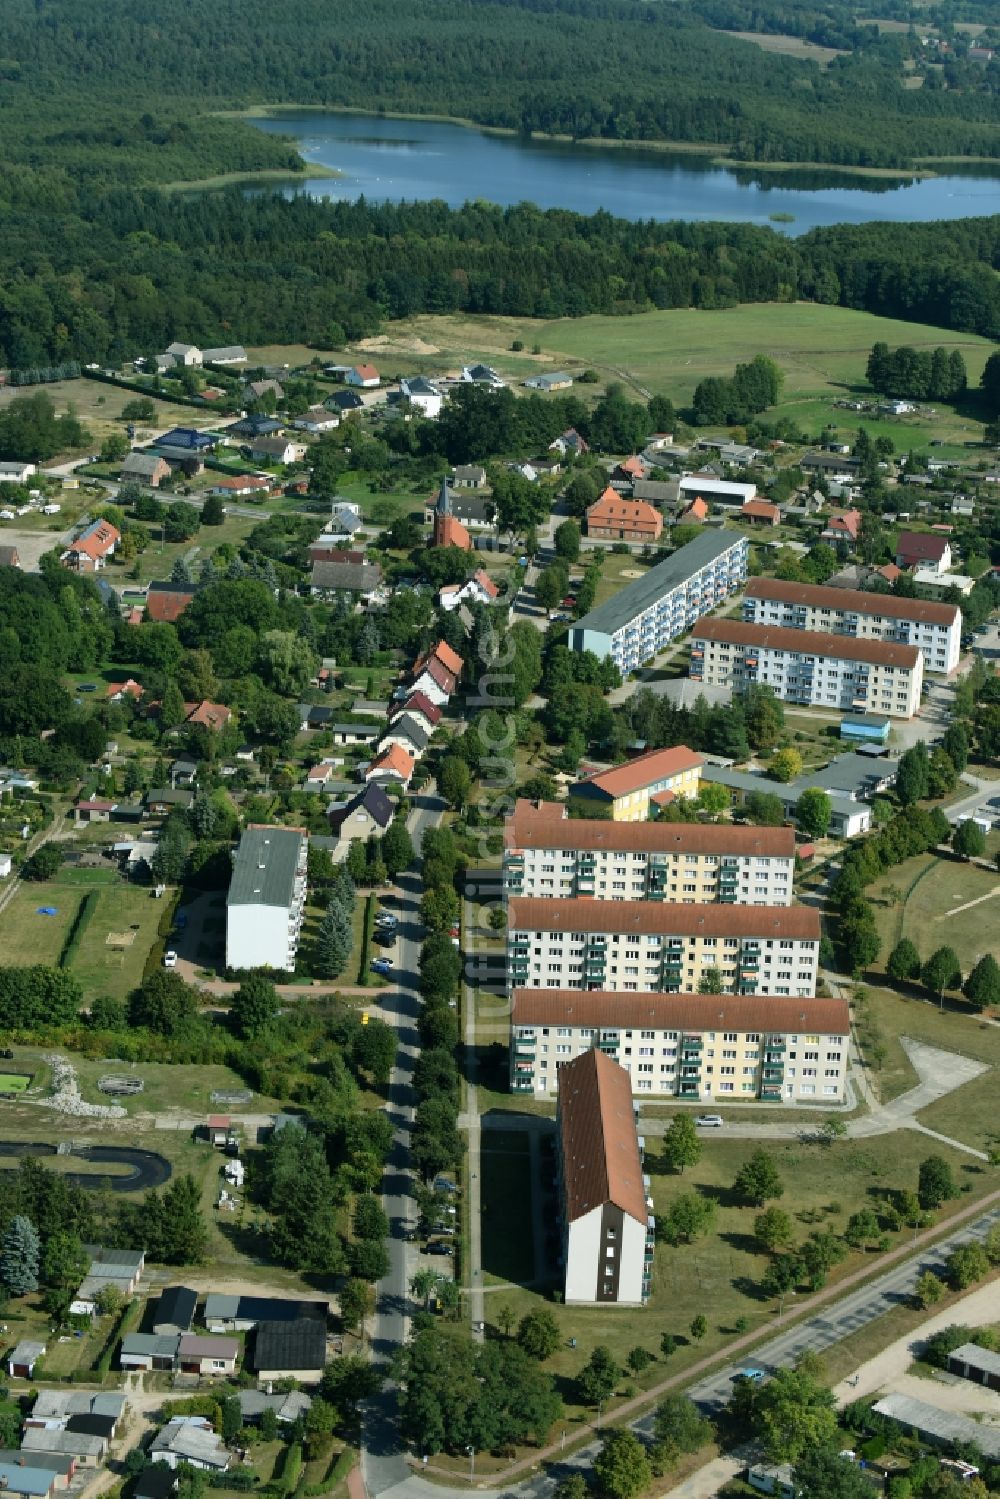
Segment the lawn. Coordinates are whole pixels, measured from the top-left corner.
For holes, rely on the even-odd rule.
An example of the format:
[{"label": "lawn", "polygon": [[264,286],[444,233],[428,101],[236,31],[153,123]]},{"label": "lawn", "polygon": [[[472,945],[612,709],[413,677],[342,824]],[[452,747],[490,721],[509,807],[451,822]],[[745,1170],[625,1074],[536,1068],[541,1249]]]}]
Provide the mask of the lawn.
[{"label": "lawn", "polygon": [[[60,882],[26,882],[20,887],[4,910],[0,926],[0,966],[28,965],[38,963],[55,966],[70,926],[75,916],[84,892],[78,888],[71,890]],[[44,916],[37,914],[40,907],[56,908],[57,916]]]},{"label": "lawn", "polygon": [[221,526],[202,526],[194,537],[180,543],[164,542],[159,538],[159,527],[153,526],[154,537],[150,544],[138,558],[119,569],[113,568],[108,577],[118,583],[128,579],[143,585],[153,579],[169,578],[176,560],[183,558],[192,566],[196,575],[202,561],[211,555],[223,544],[239,545],[256,525],[261,523],[262,517],[251,515],[229,515]]},{"label": "lawn", "polygon": [[942,858],[929,854],[904,862],[871,887],[868,895],[874,907],[883,945],[882,962],[901,937],[912,939],[922,958],[927,958],[938,947],[947,943],[956,950],[966,973],[987,950],[1000,958],[1000,907],[994,903],[1000,896],[1000,877],[997,872],[947,857]]},{"label": "lawn", "polygon": [[[530,1141],[527,1132],[508,1130],[483,1132],[481,1145],[483,1264],[484,1284],[507,1281],[524,1282],[534,1278],[533,1243],[529,1225],[532,1184]],[[518,1231],[510,1232],[515,1224]]]},{"label": "lawn", "polygon": [[[120,414],[126,404],[137,397],[135,392],[98,381],[83,378],[27,388],[10,386],[0,389],[0,408],[19,395],[29,395],[42,391],[51,399],[58,413],[64,413],[71,405],[80,419],[89,429],[94,440],[92,446],[95,452],[105,437],[113,433],[126,435]],[[204,414],[194,408],[154,398],[156,407],[156,416],[148,431],[163,429],[175,425],[191,425],[194,416],[197,425],[204,425]],[[148,433],[145,424],[139,424],[135,440],[142,441]]]}]

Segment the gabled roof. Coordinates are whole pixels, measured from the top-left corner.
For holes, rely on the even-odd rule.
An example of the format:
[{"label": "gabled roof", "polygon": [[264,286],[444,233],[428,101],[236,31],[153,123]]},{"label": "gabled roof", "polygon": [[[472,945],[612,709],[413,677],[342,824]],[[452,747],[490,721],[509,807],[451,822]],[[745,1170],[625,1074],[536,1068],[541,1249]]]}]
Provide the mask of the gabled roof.
[{"label": "gabled roof", "polygon": [[704,763],[704,755],[681,745],[647,752],[623,764],[587,777],[582,784],[597,788],[610,797],[616,798],[649,785],[659,780],[701,767]]},{"label": "gabled roof", "polygon": [[592,506],[586,511],[587,527],[617,527],[639,531],[657,538],[662,531],[663,521],[661,514],[652,506],[643,501],[626,499],[609,486]]},{"label": "gabled roof", "polygon": [[415,765],[415,757],[399,744],[392,744],[376,756],[366,770],[366,779],[382,774],[398,776],[408,782],[412,776]]},{"label": "gabled roof", "polygon": [[379,379],[377,368],[372,363],[363,363],[353,367],[353,373],[361,379]]},{"label": "gabled roof", "polygon": [[311,587],[315,589],[367,593],[376,590],[383,579],[380,567],[369,562],[351,563],[315,561],[311,572]]},{"label": "gabled roof", "polygon": [[403,713],[417,713],[423,716],[432,728],[436,727],[442,716],[442,709],[436,705],[422,692],[413,692],[401,703],[391,704],[388,717],[391,721]]},{"label": "gabled roof", "polygon": [[455,547],[465,551],[472,550],[472,542],[466,527],[452,515],[435,512],[434,546]]},{"label": "gabled roof", "polygon": [[197,590],[195,584],[176,584],[170,581],[155,581],[150,583],[147,593],[145,604],[147,618],[153,621],[171,623],[175,622],[189,605]]},{"label": "gabled roof", "polygon": [[861,519],[861,512],[855,509],[850,509],[831,516],[826,524],[825,533],[836,533],[848,536],[853,540],[857,540]]},{"label": "gabled roof", "polygon": [[93,559],[103,558],[120,541],[120,533],[116,527],[108,521],[99,518],[91,523],[74,542],[70,543],[68,550],[77,553],[82,553]]},{"label": "gabled roof", "polygon": [[598,1049],[593,1049],[564,1064],[558,1072],[558,1115],[566,1218],[572,1223],[609,1202],[644,1226],[648,1217],[629,1073]]},{"label": "gabled roof", "polygon": [[516,989],[513,996],[512,1026],[566,1026],[593,1029],[667,1029],[686,1032],[719,1031],[845,1035],[850,1034],[850,1009],[846,999],[802,998],[769,995],[634,993],[572,990]]},{"label": "gabled roof", "polygon": [[509,902],[509,930],[604,932],[610,934],[668,934],[673,936],[770,938],[819,941],[820,921],[816,908],[803,906],[781,907],[733,905],[717,903],[702,905],[647,901],[604,901],[591,898],[551,899],[512,897]]},{"label": "gabled roof", "polygon": [[709,508],[706,502],[700,496],[696,496],[685,508],[681,513],[681,520],[686,516],[690,516],[703,521],[707,516],[709,512]]},{"label": "gabled roof", "polygon": [[224,728],[229,722],[232,716],[232,710],[224,705],[212,703],[206,699],[197,704],[185,704],[185,708],[190,709],[185,721],[190,724],[198,724],[213,730]]},{"label": "gabled roof", "polygon": [[[912,620],[922,623],[949,626],[954,623],[960,612],[957,606],[891,595],[759,577],[749,579],[745,587],[745,597],[833,610],[838,612],[876,614],[886,618]],[[899,569],[892,567],[894,576],[899,576]],[[887,568],[877,571],[887,572]]]},{"label": "gabled roof", "polygon": [[762,519],[777,523],[780,519],[780,508],[775,504],[759,499],[755,499],[746,502],[741,508],[739,515],[751,519]]},{"label": "gabled roof", "polygon": [[261,1322],[257,1327],[250,1362],[253,1370],[286,1371],[322,1369],[326,1361],[326,1334],[324,1322],[314,1318],[300,1318],[290,1322]]},{"label": "gabled roof", "polygon": [[507,850],[542,849],[647,853],[698,854],[740,857],[793,858],[795,849],[795,830],[789,827],[762,827],[724,823],[617,822],[606,820],[567,817],[565,803],[545,803],[540,806],[518,797],[513,814],[505,820],[504,843]]},{"label": "gabled roof", "polygon": [[391,735],[402,735],[420,755],[426,749],[430,739],[430,732],[419,720],[409,713],[404,713],[393,720],[387,732]]},{"label": "gabled roof", "polygon": [[392,822],[394,814],[394,804],[380,784],[371,781],[357,796],[348,802],[343,812],[345,818],[358,811],[364,811],[384,830]]},{"label": "gabled roof", "polygon": [[191,1325],[197,1305],[197,1292],[180,1285],[168,1287],[161,1293],[153,1318],[155,1325],[168,1324],[187,1330]]},{"label": "gabled roof", "polygon": [[464,664],[463,659],[445,640],[439,640],[429,655],[437,658],[449,672],[458,677],[461,673]]},{"label": "gabled roof", "polygon": [[780,650],[803,656],[810,655],[912,669],[920,658],[920,651],[915,647],[882,640],[752,623],[736,619],[715,618],[706,616],[696,622],[691,629],[692,642],[706,641],[760,649]]},{"label": "gabled roof", "polygon": [[896,543],[896,551],[898,555],[908,559],[941,561],[950,544],[947,537],[927,533],[909,532],[901,532]]}]

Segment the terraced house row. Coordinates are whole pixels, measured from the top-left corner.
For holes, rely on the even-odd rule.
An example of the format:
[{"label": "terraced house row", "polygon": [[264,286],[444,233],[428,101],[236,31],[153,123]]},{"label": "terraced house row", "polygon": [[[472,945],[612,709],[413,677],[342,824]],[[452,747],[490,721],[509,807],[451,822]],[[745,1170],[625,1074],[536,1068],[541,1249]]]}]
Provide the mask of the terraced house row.
[{"label": "terraced house row", "polygon": [[508,895],[545,899],[584,897],[602,901],[642,901],[699,904],[715,903],[789,907],[792,899],[795,849],[794,830],[721,824],[607,821],[569,818],[564,804],[518,800],[505,825],[503,865],[504,889]]},{"label": "terraced house row", "polygon": [[717,987],[740,994],[810,997],[816,992],[821,921],[812,907],[730,905],[726,904],[688,905],[648,900],[619,902],[589,898],[549,899],[513,897],[508,900],[507,979],[509,989],[538,988],[616,993],[660,992],[671,993],[712,991]]},{"label": "terraced house row", "polygon": [[754,1098],[771,1101],[819,1100],[832,1105],[844,1101],[848,1063],[849,1011],[846,999],[791,999],[773,995],[753,996],[645,993],[629,994],[526,988],[515,992],[510,1053],[510,1087],[516,1093],[548,1098],[558,1092],[562,1068],[593,1049],[613,1058],[630,1076],[632,1093],[683,1098],[701,1102]]}]

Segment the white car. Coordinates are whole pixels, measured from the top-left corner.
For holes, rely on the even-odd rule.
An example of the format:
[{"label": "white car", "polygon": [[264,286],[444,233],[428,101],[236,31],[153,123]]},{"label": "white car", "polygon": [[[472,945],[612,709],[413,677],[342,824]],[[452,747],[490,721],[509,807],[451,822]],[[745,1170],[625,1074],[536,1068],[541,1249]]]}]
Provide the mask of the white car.
[{"label": "white car", "polygon": [[724,1122],[722,1116],[715,1114],[703,1114],[696,1116],[695,1121],[696,1126],[711,1128],[722,1127]]},{"label": "white car", "polygon": [[178,956],[175,950],[170,949],[165,952],[163,958],[163,965],[165,969],[174,969],[178,960]]}]

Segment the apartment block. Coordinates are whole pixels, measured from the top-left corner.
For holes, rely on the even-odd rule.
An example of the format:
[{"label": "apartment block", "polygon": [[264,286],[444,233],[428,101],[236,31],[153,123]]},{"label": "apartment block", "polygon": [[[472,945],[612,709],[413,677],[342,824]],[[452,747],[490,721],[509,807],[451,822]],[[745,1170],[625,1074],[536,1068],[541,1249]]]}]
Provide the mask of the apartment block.
[{"label": "apartment block", "polygon": [[751,683],[767,685],[784,701],[803,705],[870,712],[908,719],[919,710],[923,673],[923,655],[915,646],[726,619],[704,618],[692,628],[690,677],[709,685],[743,690]]},{"label": "apartment block", "polygon": [[563,1075],[578,1057],[595,1050],[613,1058],[629,1076],[633,1094],[681,1098],[704,1103],[752,1098],[777,1101],[821,1101],[834,1105],[845,1101],[850,1029],[848,1001],[841,999],[796,999],[774,996],[591,992],[520,989],[514,992],[510,1052],[510,1085],[513,1092],[548,1098],[561,1089]]},{"label": "apartment block", "polygon": [[762,828],[732,824],[634,823],[569,818],[563,803],[534,803],[519,799],[505,823],[503,865],[504,892],[509,895],[544,899],[590,897],[600,901],[663,901],[685,904],[751,904],[761,906],[790,906],[793,892],[795,837],[792,828]]},{"label": "apartment block", "polygon": [[301,830],[253,825],[246,830],[235,853],[227,903],[226,964],[232,970],[266,967],[289,972],[294,970],[306,896],[307,838]]},{"label": "apartment block", "polygon": [[683,745],[648,752],[611,769],[596,772],[573,786],[569,794],[575,801],[587,803],[608,811],[614,821],[645,821],[659,806],[679,798],[692,799],[698,796],[700,775],[705,757]]},{"label": "apartment block", "polygon": [[655,1223],[644,1177],[629,1075],[608,1056],[593,1048],[561,1069],[557,1106],[557,1177],[560,1205],[565,1303],[641,1305],[650,1293],[655,1243]]},{"label": "apartment block", "polygon": [[819,912],[813,907],[764,907],[723,904],[687,905],[653,901],[619,902],[589,898],[533,899],[512,896],[507,903],[507,989],[532,988],[619,992],[699,993],[706,989],[706,974],[720,973],[723,990],[738,993],[810,997],[815,993],[820,935]]},{"label": "apartment block", "polygon": [[822,632],[913,646],[920,650],[926,672],[949,673],[958,668],[963,617],[958,606],[854,590],[795,583],[768,578],[749,579],[743,597],[743,620],[755,624]]},{"label": "apartment block", "polygon": [[612,658],[624,677],[654,656],[685,631],[708,610],[738,589],[746,578],[749,544],[746,537],[725,529],[706,531],[569,627],[568,643],[573,651],[591,650],[602,659]]}]

